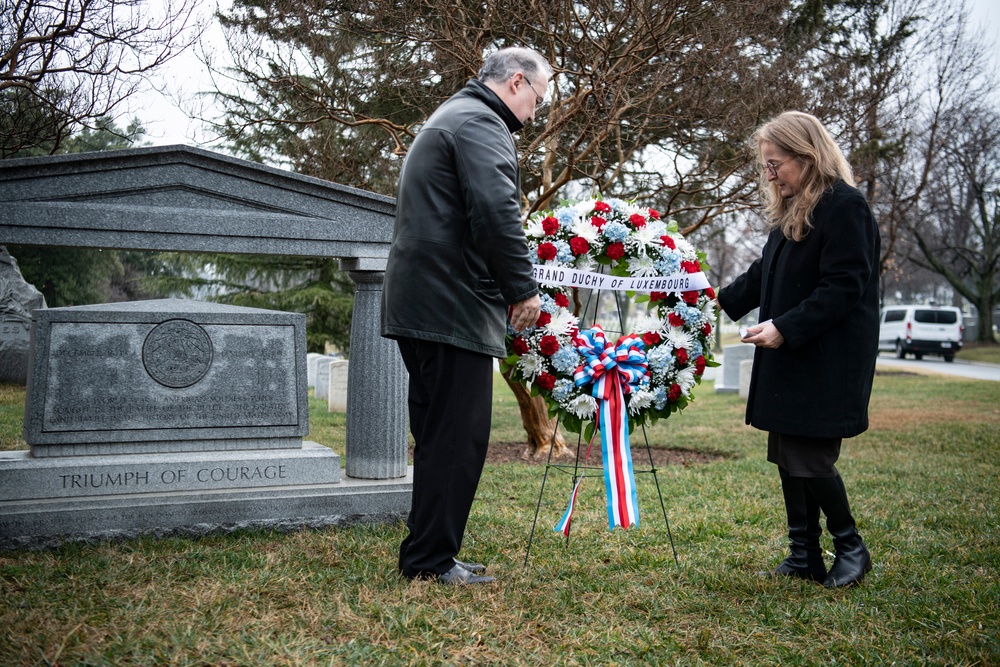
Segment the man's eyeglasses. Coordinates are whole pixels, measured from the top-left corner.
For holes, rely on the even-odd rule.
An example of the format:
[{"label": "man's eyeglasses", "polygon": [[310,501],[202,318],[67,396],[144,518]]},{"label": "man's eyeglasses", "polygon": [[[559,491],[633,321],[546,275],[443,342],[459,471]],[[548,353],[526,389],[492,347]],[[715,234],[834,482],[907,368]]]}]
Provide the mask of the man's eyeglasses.
[{"label": "man's eyeglasses", "polygon": [[766,162],[764,166],[767,172],[773,178],[777,178],[778,174],[777,172],[779,167],[785,163],[793,159],[796,156],[793,156],[779,162],[775,162],[771,161]]},{"label": "man's eyeglasses", "polygon": [[535,108],[542,106],[545,100],[544,96],[539,96],[537,92],[534,88],[532,82],[525,76],[523,76],[524,81],[526,81],[529,87],[535,96],[536,100]]}]

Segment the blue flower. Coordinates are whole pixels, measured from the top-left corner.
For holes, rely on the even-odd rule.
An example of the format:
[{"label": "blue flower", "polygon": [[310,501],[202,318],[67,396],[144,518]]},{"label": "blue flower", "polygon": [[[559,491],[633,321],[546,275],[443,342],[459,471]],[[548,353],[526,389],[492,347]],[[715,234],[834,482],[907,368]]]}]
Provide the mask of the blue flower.
[{"label": "blue flower", "polygon": [[559,307],[553,297],[545,293],[541,293],[541,310],[552,315],[559,311]]},{"label": "blue flower", "polygon": [[699,356],[704,354],[704,349],[700,341],[695,340],[692,344],[690,354],[689,356],[693,359],[695,359]]},{"label": "blue flower", "polygon": [[620,199],[616,198],[611,198],[604,200],[611,207],[613,211],[618,212],[627,212],[628,208],[628,204],[624,201]]},{"label": "blue flower", "polygon": [[562,346],[551,358],[551,362],[553,366],[560,374],[571,375],[582,362],[582,357],[572,346]]},{"label": "blue flower", "polygon": [[629,236],[629,229],[621,223],[617,222],[608,222],[603,229],[603,235],[612,242],[624,241]]},{"label": "blue flower", "polygon": [[558,240],[554,242],[554,244],[557,250],[556,260],[560,262],[567,263],[571,262],[575,259],[575,255],[573,254],[568,242],[563,240]]},{"label": "blue flower", "polygon": [[660,275],[667,276],[677,273],[680,269],[680,261],[679,256],[673,253],[669,253],[662,256],[655,264],[657,270],[659,271]]},{"label": "blue flower", "polygon": [[572,396],[574,391],[575,385],[572,380],[564,379],[559,379],[556,382],[551,393],[552,397],[559,402],[564,402]]},{"label": "blue flower", "polygon": [[674,308],[675,312],[683,318],[685,322],[696,327],[701,322],[702,316],[702,311],[697,308],[681,304],[679,304]]},{"label": "blue flower", "polygon": [[674,360],[672,346],[668,344],[662,344],[650,350],[647,354],[647,362],[649,366],[653,371],[662,373],[672,365]]},{"label": "blue flower", "polygon": [[564,207],[555,211],[553,215],[559,222],[562,228],[568,228],[575,224],[578,218],[578,214],[574,208]]},{"label": "blue flower", "polygon": [[654,391],[654,396],[653,407],[657,410],[662,410],[667,406],[668,398],[666,387],[660,384]]}]

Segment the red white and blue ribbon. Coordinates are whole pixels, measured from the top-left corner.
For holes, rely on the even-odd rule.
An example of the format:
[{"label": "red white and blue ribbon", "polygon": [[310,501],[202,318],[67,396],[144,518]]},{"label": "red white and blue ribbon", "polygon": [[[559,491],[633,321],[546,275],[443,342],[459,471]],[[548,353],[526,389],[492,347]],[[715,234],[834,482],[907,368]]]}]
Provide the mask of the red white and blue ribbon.
[{"label": "red white and blue ribbon", "polygon": [[580,485],[583,480],[583,474],[581,474],[573,489],[571,499],[566,511],[554,528],[554,532],[560,532],[568,537],[570,532],[570,525]]},{"label": "red white and blue ribbon", "polygon": [[[649,376],[643,342],[635,333],[620,337],[615,344],[610,344],[602,328],[597,325],[590,329],[579,333],[573,343],[584,358],[584,363],[575,370],[574,379],[577,386],[592,385],[591,393],[597,400],[597,426],[601,433],[602,454],[609,524],[609,529],[619,526],[626,528],[639,525],[639,514],[629,437],[627,405],[624,397],[636,390]],[[572,514],[572,501],[567,515]]]}]

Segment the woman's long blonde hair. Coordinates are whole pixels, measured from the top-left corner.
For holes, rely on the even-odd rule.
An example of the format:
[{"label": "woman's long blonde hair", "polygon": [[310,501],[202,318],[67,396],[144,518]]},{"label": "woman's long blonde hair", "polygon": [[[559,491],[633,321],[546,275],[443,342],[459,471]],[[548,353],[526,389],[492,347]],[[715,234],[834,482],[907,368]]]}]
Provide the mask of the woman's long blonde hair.
[{"label": "woman's long blonde hair", "polygon": [[[812,212],[823,193],[838,179],[855,186],[852,169],[830,134],[816,117],[802,112],[788,110],[758,128],[751,139],[761,165],[761,178],[760,191],[770,228],[781,228],[785,238],[801,242],[811,227]],[[797,159],[803,166],[798,193],[787,199],[783,198],[777,185],[767,181],[767,174],[761,148],[762,143],[770,143]]]}]

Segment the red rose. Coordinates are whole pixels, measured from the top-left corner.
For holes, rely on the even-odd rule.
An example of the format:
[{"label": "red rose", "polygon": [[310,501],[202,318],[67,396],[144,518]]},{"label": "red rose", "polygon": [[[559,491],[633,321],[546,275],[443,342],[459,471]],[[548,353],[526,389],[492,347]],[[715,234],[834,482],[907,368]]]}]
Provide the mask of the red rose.
[{"label": "red rose", "polygon": [[529,346],[526,340],[522,337],[515,337],[512,342],[512,348],[515,354],[519,356],[523,355],[529,350]]},{"label": "red rose", "polygon": [[660,219],[660,214],[657,210],[653,209],[648,209],[648,213],[651,219],[657,220]]},{"label": "red rose", "polygon": [[650,293],[650,302],[654,303],[658,301],[664,300],[667,296],[667,292],[658,292],[654,291]]},{"label": "red rose", "polygon": [[710,335],[712,331],[712,327],[711,323],[706,322],[702,329],[703,334],[707,336],[709,336]]},{"label": "red rose", "polygon": [[536,322],[536,327],[541,327],[547,325],[551,320],[551,315],[548,313],[543,311],[540,314]]},{"label": "red rose", "polygon": [[681,268],[685,270],[688,273],[696,273],[701,271],[700,263],[696,260],[692,261],[681,261]]},{"label": "red rose", "polygon": [[571,250],[575,256],[579,256],[588,253],[590,249],[588,241],[582,237],[576,236],[571,239],[569,243]]},{"label": "red rose", "polygon": [[661,340],[661,335],[657,332],[648,332],[643,335],[643,342],[648,346],[657,345]]},{"label": "red rose", "polygon": [[605,254],[609,259],[616,260],[622,257],[625,253],[623,243],[619,242],[615,242],[608,245],[605,251]]},{"label": "red rose", "polygon": [[546,373],[542,373],[536,378],[535,383],[542,388],[550,391],[553,389],[556,379],[552,374]]},{"label": "red rose", "polygon": [[638,229],[646,226],[646,220],[641,214],[635,213],[630,216],[630,221],[633,226]]},{"label": "red rose", "polygon": [[591,222],[592,226],[593,226],[599,230],[601,230],[605,225],[607,221],[603,217],[595,216],[591,218]]},{"label": "red rose", "polygon": [[677,401],[681,394],[681,389],[679,385],[675,383],[671,385],[668,391],[668,398],[671,403]]},{"label": "red rose", "polygon": [[594,210],[601,213],[607,213],[611,211],[611,207],[605,202],[601,201],[597,201],[594,206]]},{"label": "red rose", "polygon": [[542,220],[541,224],[543,230],[546,235],[553,235],[558,231],[559,227],[559,223],[557,219],[551,216],[548,216]]},{"label": "red rose", "polygon": [[569,304],[568,298],[564,293],[558,292],[552,297],[557,305],[563,308],[568,308]]},{"label": "red rose", "polygon": [[663,235],[665,236],[661,236],[661,244],[671,249],[676,249],[676,245],[672,237],[668,235]]},{"label": "red rose", "polygon": [[710,285],[709,287],[705,289],[705,293],[712,299],[716,299],[716,294],[714,290]]},{"label": "red rose", "polygon": [[545,260],[550,260],[555,258],[557,254],[557,249],[552,243],[546,242],[539,245],[537,253],[540,259]]},{"label": "red rose", "polygon": [[696,305],[698,301],[699,295],[697,291],[683,291],[682,294],[682,298],[686,304],[693,306]]},{"label": "red rose", "polygon": [[685,325],[685,320],[681,316],[674,312],[670,312],[668,316],[668,320],[671,326],[677,327],[681,327]]},{"label": "red rose", "polygon": [[675,356],[679,365],[685,365],[688,361],[688,355],[687,351],[683,348],[678,348],[675,352]]},{"label": "red rose", "polygon": [[699,355],[695,361],[695,374],[699,376],[703,374],[706,367],[707,361],[703,355]]},{"label": "red rose", "polygon": [[539,350],[543,355],[550,356],[554,354],[559,348],[559,341],[554,335],[544,335],[539,342]]}]

